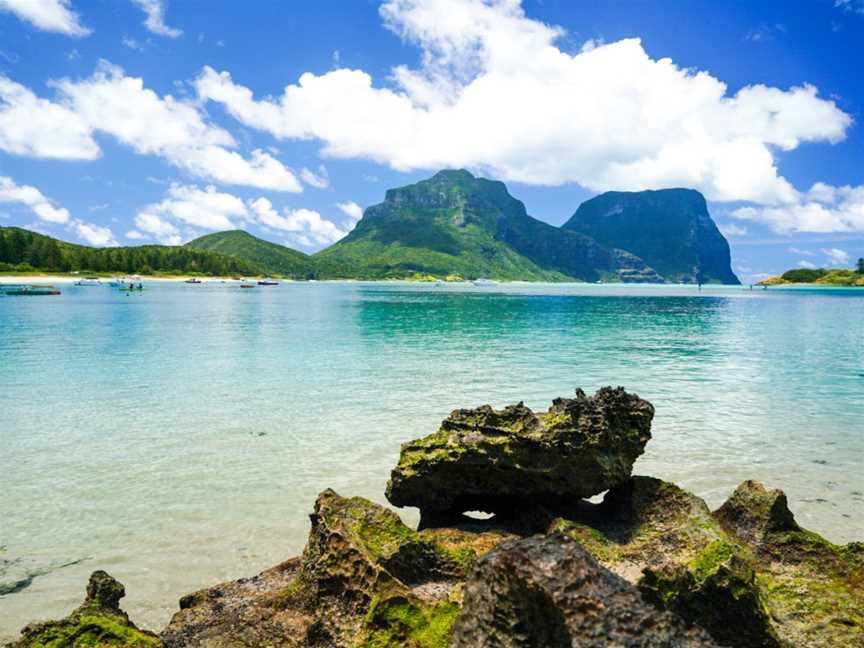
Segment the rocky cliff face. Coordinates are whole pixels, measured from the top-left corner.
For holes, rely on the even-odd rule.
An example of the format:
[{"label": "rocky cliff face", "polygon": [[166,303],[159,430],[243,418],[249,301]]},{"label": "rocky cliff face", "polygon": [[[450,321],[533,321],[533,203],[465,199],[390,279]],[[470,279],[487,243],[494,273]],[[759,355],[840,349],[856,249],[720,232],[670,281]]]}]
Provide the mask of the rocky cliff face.
[{"label": "rocky cliff face", "polygon": [[529,216],[523,203],[512,197],[503,183],[475,177],[466,170],[440,172],[431,178],[405,187],[388,190],[384,202],[368,208],[356,227],[346,238],[314,256],[322,276],[342,272],[382,276],[419,272],[443,275],[455,273],[465,277],[483,276],[507,279],[551,280],[576,279],[591,281],[606,279],[662,280],[645,262],[630,252],[607,247],[578,232],[561,230]]},{"label": "rocky cliff face", "polygon": [[589,236],[604,246],[624,249],[638,256],[670,282],[739,284],[739,280],[731,270],[729,245],[709,215],[704,197],[697,191],[686,189],[665,189],[654,191],[630,192],[607,192],[583,203],[571,218],[562,228]]}]

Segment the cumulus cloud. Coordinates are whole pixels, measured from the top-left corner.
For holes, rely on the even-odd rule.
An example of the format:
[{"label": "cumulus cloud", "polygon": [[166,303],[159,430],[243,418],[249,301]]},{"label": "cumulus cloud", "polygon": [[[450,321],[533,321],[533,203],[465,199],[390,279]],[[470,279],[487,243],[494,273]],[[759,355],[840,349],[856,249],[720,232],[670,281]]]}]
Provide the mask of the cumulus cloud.
[{"label": "cumulus cloud", "polygon": [[727,224],[718,224],[718,228],[721,232],[723,234],[728,237],[739,237],[747,235],[747,228],[731,223]]},{"label": "cumulus cloud", "polygon": [[822,183],[818,183],[805,194],[800,195],[796,201],[790,204],[773,206],[748,206],[733,210],[732,216],[739,219],[759,222],[780,233],[805,232],[825,233],[832,232],[864,232],[864,185],[835,187]]},{"label": "cumulus cloud", "polygon": [[[55,224],[66,225],[88,244],[102,247],[118,245],[110,228],[104,227],[72,217],[66,208],[58,207],[37,188],[29,185],[18,185],[11,177],[0,176],[0,203],[11,203],[24,205],[30,209],[42,222]],[[35,228],[32,224],[30,228],[44,233],[43,229],[37,223]]]},{"label": "cumulus cloud", "polygon": [[800,260],[797,265],[802,268],[809,269],[816,269],[817,267],[815,264],[809,261],[805,260]]},{"label": "cumulus cloud", "polygon": [[220,191],[213,186],[200,187],[175,184],[168,189],[164,200],[144,207],[136,216],[132,239],[138,234],[144,234],[166,244],[177,245],[199,230],[222,231],[253,224],[284,233],[292,243],[311,249],[328,245],[344,237],[353,226],[344,228],[323,217],[319,212],[304,208],[287,208],[277,209],[270,200],[264,197],[246,200],[232,194]]},{"label": "cumulus cloud", "polygon": [[822,251],[830,261],[837,264],[844,265],[848,263],[850,258],[849,253],[844,250],[837,248],[830,248],[828,249],[822,249]]},{"label": "cumulus cloud", "polygon": [[319,212],[304,208],[294,209],[284,208],[281,213],[276,210],[267,198],[259,198],[249,203],[250,208],[262,225],[287,233],[292,242],[307,248],[319,247],[331,244],[344,237],[349,231],[336,226],[333,222],[323,218]]},{"label": "cumulus cloud", "polygon": [[135,225],[141,232],[134,231],[127,234],[130,238],[142,238],[138,235],[142,232],[150,236],[160,242],[166,245],[179,245],[182,241],[179,230],[171,223],[165,220],[158,215],[149,211],[145,208],[135,216]]},{"label": "cumulus cloud", "polygon": [[0,203],[15,203],[24,205],[29,208],[40,220],[52,223],[63,224],[69,223],[71,219],[68,209],[55,207],[50,200],[43,195],[37,188],[27,185],[17,185],[10,177],[0,176]]},{"label": "cumulus cloud", "polygon": [[146,14],[145,27],[151,32],[163,36],[171,38],[177,38],[183,33],[182,30],[170,27],[165,24],[164,19],[165,8],[162,0],[132,0],[134,4],[143,10]]},{"label": "cumulus cloud", "polygon": [[0,12],[8,12],[31,24],[40,30],[63,34],[75,37],[82,37],[88,35],[91,31],[80,23],[79,15],[71,9],[69,0],[0,0]]},{"label": "cumulus cloud", "polygon": [[363,212],[362,207],[355,202],[351,201],[342,202],[336,203],[337,208],[349,217],[351,225],[351,229],[362,218]]},{"label": "cumulus cloud", "polygon": [[367,158],[403,171],[447,167],[472,167],[507,180],[549,185],[575,182],[594,190],[688,186],[698,188],[714,201],[751,201],[762,204],[788,204],[797,201],[797,191],[779,174],[775,161],[776,150],[793,150],[803,142],[836,142],[844,138],[852,119],[810,85],[782,89],[754,84],[729,95],[726,84],[709,73],[681,67],[668,58],[651,59],[638,39],[593,44],[572,55],[555,45],[564,30],[527,18],[518,0],[388,0],[380,9],[385,26],[422,50],[420,67],[398,66],[391,71],[392,88],[376,84],[365,70],[336,69],[321,75],[305,73],[277,98],[255,98],[251,89],[235,82],[229,72],[205,67],[195,82],[200,98],[222,104],[240,123],[268,132],[280,139],[319,139],[324,155],[342,158]]},{"label": "cumulus cloud", "polygon": [[100,150],[93,138],[91,126],[70,107],[39,98],[26,87],[0,75],[0,149],[15,155],[57,159],[92,160],[99,156]]},{"label": "cumulus cloud", "polygon": [[164,200],[146,207],[136,216],[136,225],[139,230],[153,234],[157,239],[176,244],[180,232],[167,218],[193,228],[218,231],[236,229],[235,220],[246,220],[248,214],[246,206],[241,199],[231,194],[219,191],[212,185],[203,189],[193,186],[187,186],[175,184],[170,187]]},{"label": "cumulus cloud", "polygon": [[307,184],[313,187],[322,189],[329,187],[329,177],[326,168],[322,165],[320,165],[318,174],[304,167],[301,171],[301,179]]},{"label": "cumulus cloud", "polygon": [[117,246],[118,244],[114,237],[112,230],[110,228],[101,226],[76,219],[72,223],[73,228],[79,237],[90,245],[100,247]]},{"label": "cumulus cloud", "polygon": [[205,121],[198,106],[170,95],[161,96],[145,87],[142,79],[126,76],[121,68],[102,61],[91,77],[77,81],[66,79],[51,82],[57,93],[57,101],[39,98],[28,89],[0,75],[0,149],[19,155],[65,159],[94,159],[100,155],[100,149],[94,138],[96,132],[106,133],[139,154],[160,156],[173,165],[199,177],[228,184],[242,185],[277,191],[298,192],[303,189],[293,172],[267,152],[256,148],[247,158],[232,149],[238,144],[228,131]]}]

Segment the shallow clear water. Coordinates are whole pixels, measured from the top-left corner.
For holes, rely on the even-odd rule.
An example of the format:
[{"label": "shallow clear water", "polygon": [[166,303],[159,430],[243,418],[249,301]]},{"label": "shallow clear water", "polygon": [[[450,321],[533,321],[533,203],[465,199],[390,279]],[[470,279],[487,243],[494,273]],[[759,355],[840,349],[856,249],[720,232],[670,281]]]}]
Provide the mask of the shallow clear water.
[{"label": "shallow clear water", "polygon": [[60,298],[0,298],[0,547],[0,584],[39,572],[28,588],[0,597],[0,639],[9,639],[26,621],[64,615],[80,602],[88,573],[102,567],[127,585],[124,606],[139,623],[158,630],[169,618],[180,595],[223,580],[250,575],[302,550],[314,496],[326,487],[384,502],[383,489],[401,442],[432,432],[451,409],[489,403],[500,406],[520,400],[537,409],[580,386],[592,392],[604,384],[623,385],[656,404],[654,436],[635,471],[673,480],[717,506],[743,479],[754,478],[785,490],[799,522],[840,543],[864,537],[864,291],[710,288],[582,285],[435,286],[397,284],[313,283],[241,290],[234,284],[159,284],[131,297],[106,288],[64,288]]}]

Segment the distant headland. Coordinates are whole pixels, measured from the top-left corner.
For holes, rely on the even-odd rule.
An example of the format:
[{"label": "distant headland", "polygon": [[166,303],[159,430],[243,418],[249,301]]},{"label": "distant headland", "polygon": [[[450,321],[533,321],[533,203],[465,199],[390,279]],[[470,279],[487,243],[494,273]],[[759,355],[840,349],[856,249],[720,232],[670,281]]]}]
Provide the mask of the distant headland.
[{"label": "distant headland", "polygon": [[768,278],[759,283],[765,286],[796,284],[810,284],[824,286],[857,286],[864,287],[864,258],[860,258],[854,269],[837,268],[833,269],[818,268],[814,269],[806,268],[798,268],[787,271],[780,275]]}]

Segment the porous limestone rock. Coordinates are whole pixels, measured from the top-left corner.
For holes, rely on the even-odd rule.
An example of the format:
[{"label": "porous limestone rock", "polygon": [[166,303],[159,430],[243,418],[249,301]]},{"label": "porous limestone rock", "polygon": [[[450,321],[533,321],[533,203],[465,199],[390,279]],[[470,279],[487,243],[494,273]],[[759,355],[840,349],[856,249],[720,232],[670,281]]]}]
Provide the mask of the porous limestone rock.
[{"label": "porous limestone rock", "polygon": [[163,648],[163,643],[156,635],[138,628],[129,620],[128,616],[119,606],[119,600],[125,596],[125,587],[104,571],[96,571],[91,576],[87,586],[86,597],[82,605],[65,619],[31,624],[23,629],[19,641],[9,644],[9,648],[75,648],[82,646],[125,648]]},{"label": "porous limestone rock", "polygon": [[599,565],[581,545],[565,534],[545,535],[507,542],[477,561],[466,582],[462,609],[456,621],[449,648],[604,648],[610,646],[625,648],[707,648],[716,645],[702,629],[685,623],[670,613],[658,610],[644,602],[638,590],[626,581]]},{"label": "porous limestone rock", "polygon": [[725,533],[703,500],[673,484],[649,477],[635,476],[623,484],[609,491],[600,505],[583,505],[553,523],[552,529],[563,531],[583,544],[602,564],[638,586],[646,600],[706,629],[719,644],[741,648],[775,648],[780,645],[755,577],[754,564],[750,552]]},{"label": "porous limestone rock", "polygon": [[757,481],[744,481],[714,515],[729,535],[746,545],[755,557],[756,579],[779,636],[785,645],[815,648],[851,648],[864,645],[864,544],[856,542],[841,546],[833,544],[817,534],[800,527],[788,507],[785,494],[779,490],[769,490]]},{"label": "porous limestone rock", "polygon": [[269,646],[286,648],[411,646],[417,648],[444,648],[459,607],[461,585],[473,560],[509,536],[500,532],[474,533],[453,529],[413,531],[392,511],[359,497],[345,498],[328,489],[316,499],[309,538],[302,557],[279,565],[253,578],[223,584],[182,598],[180,610],[162,634],[167,647],[224,648],[231,646]]},{"label": "porous limestone rock", "polygon": [[403,445],[399,461],[387,486],[386,496],[395,506],[419,506],[423,519],[421,526],[434,525],[452,515],[474,510],[512,516],[546,506],[554,507],[599,493],[622,483],[630,476],[634,460],[642,453],[649,438],[654,409],[650,403],[620,388],[605,387],[589,398],[579,389],[573,399],[556,399],[546,413],[537,415],[522,403],[497,410],[489,406],[453,411],[436,433]]}]

